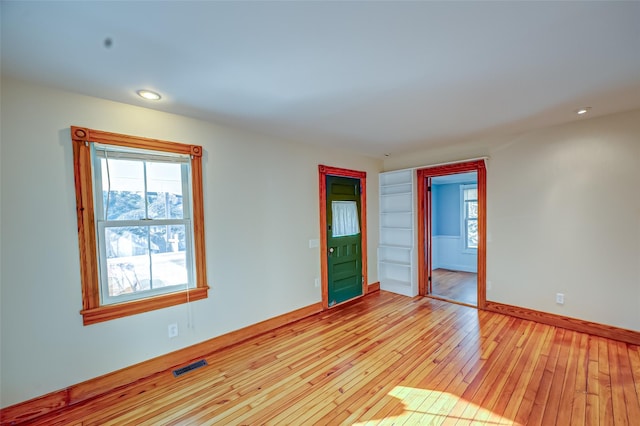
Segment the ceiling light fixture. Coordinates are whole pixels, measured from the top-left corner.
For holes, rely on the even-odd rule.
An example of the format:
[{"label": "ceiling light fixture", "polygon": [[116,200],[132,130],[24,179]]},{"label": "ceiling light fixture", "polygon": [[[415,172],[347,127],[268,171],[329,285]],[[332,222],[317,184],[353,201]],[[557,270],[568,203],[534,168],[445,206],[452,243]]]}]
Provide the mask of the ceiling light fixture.
[{"label": "ceiling light fixture", "polygon": [[574,111],[577,113],[575,114],[582,115],[587,114],[591,109],[591,107],[584,107]]},{"label": "ceiling light fixture", "polygon": [[161,99],[161,95],[155,92],[147,90],[138,90],[136,93],[141,97],[148,100],[159,100]]}]

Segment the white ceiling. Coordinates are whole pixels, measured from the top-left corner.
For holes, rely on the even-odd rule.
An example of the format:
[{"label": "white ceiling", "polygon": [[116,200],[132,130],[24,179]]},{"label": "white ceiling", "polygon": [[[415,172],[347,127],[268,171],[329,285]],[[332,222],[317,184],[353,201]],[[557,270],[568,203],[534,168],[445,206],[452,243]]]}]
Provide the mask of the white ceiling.
[{"label": "white ceiling", "polygon": [[[2,1],[2,74],[95,96],[246,128],[279,137],[346,148],[375,157],[510,132],[520,132],[578,119],[573,111],[582,106],[592,106],[591,117],[640,107],[640,2],[277,2],[147,1],[113,2]],[[160,102],[143,101],[134,94],[140,87],[156,90],[164,96]]]}]

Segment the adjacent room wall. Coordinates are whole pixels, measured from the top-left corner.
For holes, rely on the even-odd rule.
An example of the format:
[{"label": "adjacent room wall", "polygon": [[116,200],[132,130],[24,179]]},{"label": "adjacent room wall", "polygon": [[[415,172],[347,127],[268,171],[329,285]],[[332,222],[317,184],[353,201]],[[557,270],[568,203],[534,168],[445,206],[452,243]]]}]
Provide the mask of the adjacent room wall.
[{"label": "adjacent room wall", "polygon": [[442,268],[457,271],[477,273],[477,250],[465,250],[465,236],[462,232],[462,219],[463,211],[461,193],[461,185],[475,183],[475,181],[466,182],[447,184],[432,184],[432,225],[433,229],[432,240],[432,269]]},{"label": "adjacent room wall", "polygon": [[453,184],[432,184],[432,223],[434,236],[460,236],[461,228],[460,213],[460,184],[457,183]]},{"label": "adjacent room wall", "polygon": [[[1,338],[1,407],[5,407],[201,342],[235,330],[321,301],[321,290],[313,284],[320,275],[319,248],[309,248],[309,239],[319,239],[318,164],[367,171],[368,275],[370,283],[377,282],[378,210],[378,174],[383,162],[348,152],[277,140],[266,136],[157,111],[45,88],[6,78],[2,82],[1,201],[2,205]],[[210,290],[209,299],[89,326],[82,326],[81,298],[72,155],[69,127],[73,125],[139,136],[203,145],[203,159],[207,264]],[[178,322],[179,337],[167,338],[167,325]]]},{"label": "adjacent room wall", "polygon": [[[518,136],[502,137],[390,157],[384,164],[385,171],[485,156],[490,157],[487,163],[487,296],[488,300],[640,331],[640,190],[640,110],[591,119],[577,119],[572,123],[539,130]],[[565,294],[565,305],[555,303],[556,292]]]}]

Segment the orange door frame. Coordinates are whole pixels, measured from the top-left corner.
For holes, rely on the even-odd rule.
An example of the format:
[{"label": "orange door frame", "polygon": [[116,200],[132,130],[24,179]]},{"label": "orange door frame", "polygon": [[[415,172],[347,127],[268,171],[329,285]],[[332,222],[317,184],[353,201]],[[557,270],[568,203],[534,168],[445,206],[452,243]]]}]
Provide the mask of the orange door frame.
[{"label": "orange door frame", "polygon": [[432,293],[428,279],[431,275],[431,228],[430,224],[431,212],[431,203],[430,196],[427,192],[432,177],[477,171],[478,189],[478,232],[479,236],[477,260],[478,264],[477,289],[477,306],[480,310],[486,307],[486,169],[484,159],[417,169],[418,215],[418,285],[419,295],[426,296]]},{"label": "orange door frame", "polygon": [[[361,223],[362,267],[363,284],[362,294],[366,296],[368,287],[367,264],[367,237],[366,214],[366,172],[333,167],[323,165],[319,165],[319,196],[320,218],[320,244],[322,301],[323,309],[328,309],[328,268],[327,255],[328,251],[327,242],[326,187],[326,175],[355,178],[360,179],[361,187],[361,215],[360,219]],[[351,300],[340,303],[349,303]],[[333,306],[339,306],[339,304]]]}]

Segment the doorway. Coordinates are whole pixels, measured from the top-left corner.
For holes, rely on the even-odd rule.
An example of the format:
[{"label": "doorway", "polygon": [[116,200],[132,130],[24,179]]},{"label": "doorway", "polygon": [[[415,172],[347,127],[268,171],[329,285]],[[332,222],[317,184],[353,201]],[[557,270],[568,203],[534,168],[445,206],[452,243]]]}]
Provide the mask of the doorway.
[{"label": "doorway", "polygon": [[477,171],[431,177],[431,191],[431,249],[432,269],[430,294],[444,299],[474,306],[477,306],[477,262],[478,232]]},{"label": "doorway", "polygon": [[486,237],[486,172],[484,160],[430,167],[418,170],[418,274],[419,294],[447,300],[466,305],[484,308],[486,301]]},{"label": "doorway", "polygon": [[319,165],[321,237],[320,241],[323,307],[327,309],[366,294],[367,273],[366,240],[366,173],[352,170],[335,168]]}]

